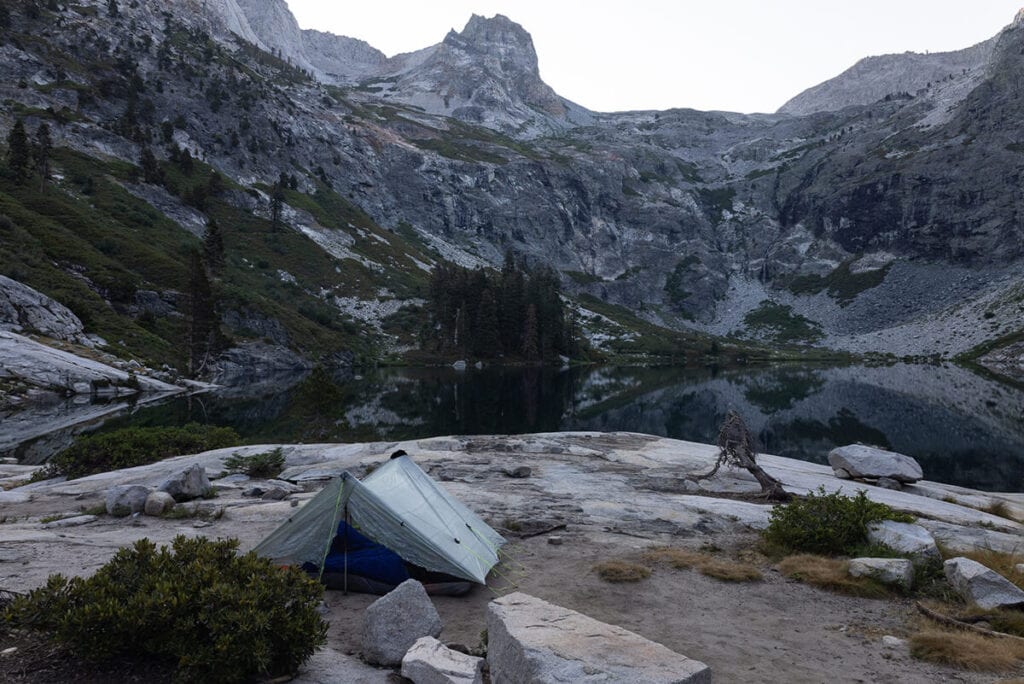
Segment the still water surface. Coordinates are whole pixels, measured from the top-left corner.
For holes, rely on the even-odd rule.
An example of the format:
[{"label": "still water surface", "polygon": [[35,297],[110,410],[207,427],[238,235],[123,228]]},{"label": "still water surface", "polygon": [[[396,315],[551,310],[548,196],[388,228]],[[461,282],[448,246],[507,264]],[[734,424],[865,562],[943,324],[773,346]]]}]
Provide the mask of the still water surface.
[{"label": "still water surface", "polygon": [[759,439],[764,452],[823,463],[834,445],[862,442],[904,452],[920,460],[927,478],[992,491],[1024,491],[1024,391],[994,382],[957,367],[898,365],[890,367],[785,367],[717,373],[669,368],[483,369],[458,372],[451,369],[413,368],[266,378],[207,394],[144,407],[103,423],[102,430],[133,425],[177,425],[192,421],[232,426],[250,443],[398,440],[453,434],[505,434],[572,430],[633,431],[711,443],[727,410],[737,409]]}]

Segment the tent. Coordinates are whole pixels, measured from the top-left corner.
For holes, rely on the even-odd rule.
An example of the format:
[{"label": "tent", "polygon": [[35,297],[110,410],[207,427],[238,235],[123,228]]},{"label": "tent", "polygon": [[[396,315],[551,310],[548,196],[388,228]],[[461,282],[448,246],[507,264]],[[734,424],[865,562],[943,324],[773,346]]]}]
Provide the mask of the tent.
[{"label": "tent", "polygon": [[469,581],[484,584],[488,573],[498,561],[498,550],[505,540],[467,507],[450,496],[406,455],[400,455],[386,462],[361,481],[347,472],[336,478],[256,547],[256,553],[281,564],[298,565],[326,580],[329,587],[383,593],[412,576],[437,593],[460,593],[470,588]]}]

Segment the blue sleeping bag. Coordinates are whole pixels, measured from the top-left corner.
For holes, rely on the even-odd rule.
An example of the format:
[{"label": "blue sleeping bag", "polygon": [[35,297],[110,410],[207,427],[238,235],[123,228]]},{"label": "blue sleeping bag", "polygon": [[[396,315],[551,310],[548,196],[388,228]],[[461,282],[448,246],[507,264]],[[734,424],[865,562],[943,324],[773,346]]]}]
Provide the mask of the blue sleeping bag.
[{"label": "blue sleeping bag", "polygon": [[364,536],[342,520],[338,527],[338,531],[325,560],[324,573],[345,573],[361,576],[382,583],[397,585],[410,578],[404,562],[396,553]]}]

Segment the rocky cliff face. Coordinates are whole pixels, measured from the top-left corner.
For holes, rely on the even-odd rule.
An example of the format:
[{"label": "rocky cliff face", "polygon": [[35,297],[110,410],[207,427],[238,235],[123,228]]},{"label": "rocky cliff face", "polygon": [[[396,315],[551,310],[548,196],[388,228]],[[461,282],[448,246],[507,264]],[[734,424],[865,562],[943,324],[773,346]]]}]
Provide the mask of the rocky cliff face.
[{"label": "rocky cliff face", "polygon": [[801,116],[826,111],[835,111],[846,107],[871,104],[888,96],[913,95],[922,90],[948,86],[943,84],[962,83],[967,90],[982,78],[996,39],[991,39],[958,51],[922,54],[913,52],[867,57],[834,78],[806,90],[788,101],[779,109],[779,113]]},{"label": "rocky cliff face", "polygon": [[[913,93],[805,116],[708,113],[687,110],[596,115],[563,100],[541,80],[530,34],[505,17],[473,17],[462,32],[452,32],[438,45],[391,59],[352,39],[300,30],[282,1],[236,0],[256,38],[305,74],[210,28],[227,25],[225,0],[216,13],[194,13],[195,0],[173,0],[174,25],[147,7],[122,7],[120,22],[71,8],[62,12],[46,51],[27,41],[8,41],[2,48],[0,98],[31,111],[30,127],[49,117],[59,145],[136,164],[146,144],[163,160],[170,154],[161,131],[170,122],[173,141],[245,189],[224,195],[234,210],[256,218],[269,216],[268,187],[284,173],[297,179],[284,213],[294,234],[334,260],[338,273],[286,264],[279,245],[246,260],[262,259],[280,282],[362,321],[366,310],[395,312],[389,301],[415,300],[418,278],[441,258],[468,265],[498,264],[508,250],[561,270],[566,287],[594,308],[618,304],[659,325],[870,349],[886,350],[900,326],[948,319],[970,302],[1001,302],[981,330],[993,337],[1012,331],[1013,296],[1004,284],[1020,271],[1024,248],[1020,178],[1024,162],[1018,137],[1024,28],[1012,25],[992,43],[985,68]],[[941,324],[918,352],[948,354]],[[96,68],[60,74],[52,53]],[[139,115],[138,132],[122,126],[131,99]],[[137,198],[157,197],[154,184],[131,185]],[[34,30],[30,19],[15,15],[16,35]],[[145,88],[131,94],[133,71]],[[16,108],[8,105],[2,121],[9,126]],[[163,215],[184,215],[159,202]],[[79,100],[82,88],[97,95]]]}]

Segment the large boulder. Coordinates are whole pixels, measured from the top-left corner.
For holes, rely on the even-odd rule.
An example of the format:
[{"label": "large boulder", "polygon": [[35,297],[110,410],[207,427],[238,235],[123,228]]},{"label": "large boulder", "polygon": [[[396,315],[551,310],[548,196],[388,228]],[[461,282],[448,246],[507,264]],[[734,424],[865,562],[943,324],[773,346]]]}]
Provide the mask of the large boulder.
[{"label": "large boulder", "polygon": [[416,684],[483,684],[483,659],[449,649],[434,637],[423,637],[415,642],[402,659],[401,675]]},{"label": "large boulder", "polygon": [[906,556],[918,563],[936,562],[941,561],[941,554],[931,533],[926,529],[918,525],[887,520],[871,523],[868,527],[868,541],[873,544],[880,544]]},{"label": "large boulder", "polygon": [[161,484],[158,489],[171,495],[176,501],[181,502],[207,496],[212,490],[212,486],[203,467],[195,464],[185,470],[170,477]]},{"label": "large boulder", "polygon": [[141,485],[119,485],[107,490],[105,498],[105,507],[108,514],[117,517],[123,517],[143,511],[151,488]]},{"label": "large boulder", "polygon": [[907,592],[912,588],[914,577],[914,569],[913,562],[907,559],[877,558],[856,558],[849,562],[849,574],[853,577],[865,577],[873,579],[884,584],[898,586]]},{"label": "large boulder", "polygon": [[945,562],[944,569],[947,580],[962,597],[984,609],[1019,607],[1024,606],[1024,591],[999,574],[978,562],[962,557],[956,557]]},{"label": "large boulder", "polygon": [[488,652],[491,680],[495,684],[512,684],[527,682],[539,684],[573,682],[583,683],[617,681],[655,684],[704,683],[711,682],[711,671],[705,664],[688,658],[622,628],[600,622],[577,612],[554,605],[537,598],[517,592],[496,600],[489,605],[487,618]]},{"label": "large boulder", "polygon": [[887,478],[903,483],[911,483],[923,479],[923,470],[916,460],[906,455],[863,445],[856,444],[835,448],[828,455],[828,460],[837,476],[844,478]]},{"label": "large boulder", "polygon": [[428,636],[436,637],[440,635],[443,625],[440,617],[421,583],[411,579],[404,582],[386,595],[377,600],[365,610],[362,637],[362,653],[365,660],[370,663],[386,666],[399,666],[406,653],[418,639]]}]

